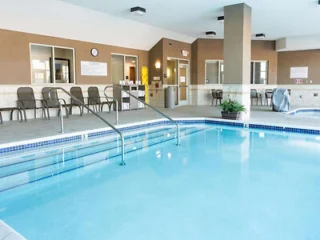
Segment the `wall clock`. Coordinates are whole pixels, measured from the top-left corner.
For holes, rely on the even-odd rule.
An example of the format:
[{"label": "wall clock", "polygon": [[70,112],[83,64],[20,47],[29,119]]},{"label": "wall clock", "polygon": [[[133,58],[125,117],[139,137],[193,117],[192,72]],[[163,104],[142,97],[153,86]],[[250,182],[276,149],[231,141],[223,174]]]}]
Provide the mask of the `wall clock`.
[{"label": "wall clock", "polygon": [[97,49],[96,48],[92,48],[91,51],[91,55],[94,57],[98,56],[99,53]]}]

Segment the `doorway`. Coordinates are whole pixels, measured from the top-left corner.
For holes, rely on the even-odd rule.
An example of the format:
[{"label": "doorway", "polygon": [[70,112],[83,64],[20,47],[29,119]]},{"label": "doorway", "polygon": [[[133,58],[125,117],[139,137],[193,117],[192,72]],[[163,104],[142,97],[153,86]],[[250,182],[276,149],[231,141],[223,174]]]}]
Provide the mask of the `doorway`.
[{"label": "doorway", "polygon": [[189,61],[185,60],[176,59],[172,58],[168,58],[167,61],[167,81],[168,86],[174,86],[175,88],[175,94],[176,98],[175,105],[188,105],[189,103],[189,93],[188,89],[189,85],[190,68]]}]

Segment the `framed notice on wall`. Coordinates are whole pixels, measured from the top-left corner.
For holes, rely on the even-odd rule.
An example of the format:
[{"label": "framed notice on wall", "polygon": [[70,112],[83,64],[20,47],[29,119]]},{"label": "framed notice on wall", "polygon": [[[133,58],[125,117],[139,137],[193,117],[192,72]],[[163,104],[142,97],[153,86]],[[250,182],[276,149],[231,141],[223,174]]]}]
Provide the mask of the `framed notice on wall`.
[{"label": "framed notice on wall", "polygon": [[81,75],[84,76],[107,76],[107,63],[105,62],[99,62],[85,61],[81,61]]},{"label": "framed notice on wall", "polygon": [[290,70],[290,78],[293,79],[304,79],[308,78],[308,67],[291,67]]}]

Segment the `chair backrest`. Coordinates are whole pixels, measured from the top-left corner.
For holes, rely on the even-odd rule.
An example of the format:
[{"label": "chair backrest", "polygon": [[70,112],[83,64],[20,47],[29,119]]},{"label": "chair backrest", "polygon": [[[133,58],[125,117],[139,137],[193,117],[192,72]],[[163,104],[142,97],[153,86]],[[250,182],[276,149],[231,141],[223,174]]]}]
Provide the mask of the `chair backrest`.
[{"label": "chair backrest", "polygon": [[89,87],[88,90],[88,96],[90,100],[91,101],[93,102],[91,103],[99,104],[101,103],[100,98],[100,96],[99,92],[98,87]]},{"label": "chair backrest", "polygon": [[56,89],[51,90],[49,94],[49,89],[50,91],[51,87],[45,87],[43,88],[42,89],[42,97],[45,102],[46,103],[48,107],[59,107],[59,103],[57,91]]},{"label": "chair backrest", "polygon": [[216,90],[215,89],[211,89],[212,97],[215,98],[217,97]]},{"label": "chair backrest", "polygon": [[17,95],[18,99],[23,105],[25,109],[32,109],[36,108],[36,104],[35,100],[34,93],[33,89],[30,87],[19,87],[17,90]]},{"label": "chair backrest", "polygon": [[222,99],[223,97],[223,90],[219,89],[217,90],[216,91],[216,96],[218,99]]},{"label": "chair backrest", "polygon": [[257,98],[258,96],[257,90],[255,89],[251,89],[251,97],[253,98]]},{"label": "chair backrest", "polygon": [[266,89],[265,92],[265,96],[268,98],[272,98],[273,94],[273,90],[271,89]]},{"label": "chair backrest", "polygon": [[[71,95],[72,95],[82,102],[84,105],[84,99],[81,87],[72,87],[70,90]],[[73,98],[72,101],[73,102],[74,102]]]}]

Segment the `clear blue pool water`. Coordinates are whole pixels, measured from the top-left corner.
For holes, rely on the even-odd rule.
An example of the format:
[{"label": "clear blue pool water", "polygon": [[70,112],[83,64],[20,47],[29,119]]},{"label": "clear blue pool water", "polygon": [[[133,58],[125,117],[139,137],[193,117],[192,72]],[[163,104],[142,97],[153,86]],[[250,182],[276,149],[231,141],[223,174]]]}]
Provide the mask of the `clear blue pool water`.
[{"label": "clear blue pool water", "polygon": [[253,131],[245,129],[217,127],[207,125],[207,129],[184,137],[180,147],[175,147],[175,139],[127,154],[127,166],[120,168],[118,158],[104,161],[12,189],[0,193],[0,218],[6,222],[30,240],[121,240],[126,239],[153,240],[188,239],[251,240],[263,239],[284,240],[320,239],[320,138],[316,136],[288,133]]},{"label": "clear blue pool water", "polygon": [[292,115],[296,117],[305,118],[320,118],[320,109],[298,109],[294,111],[289,114]]}]

